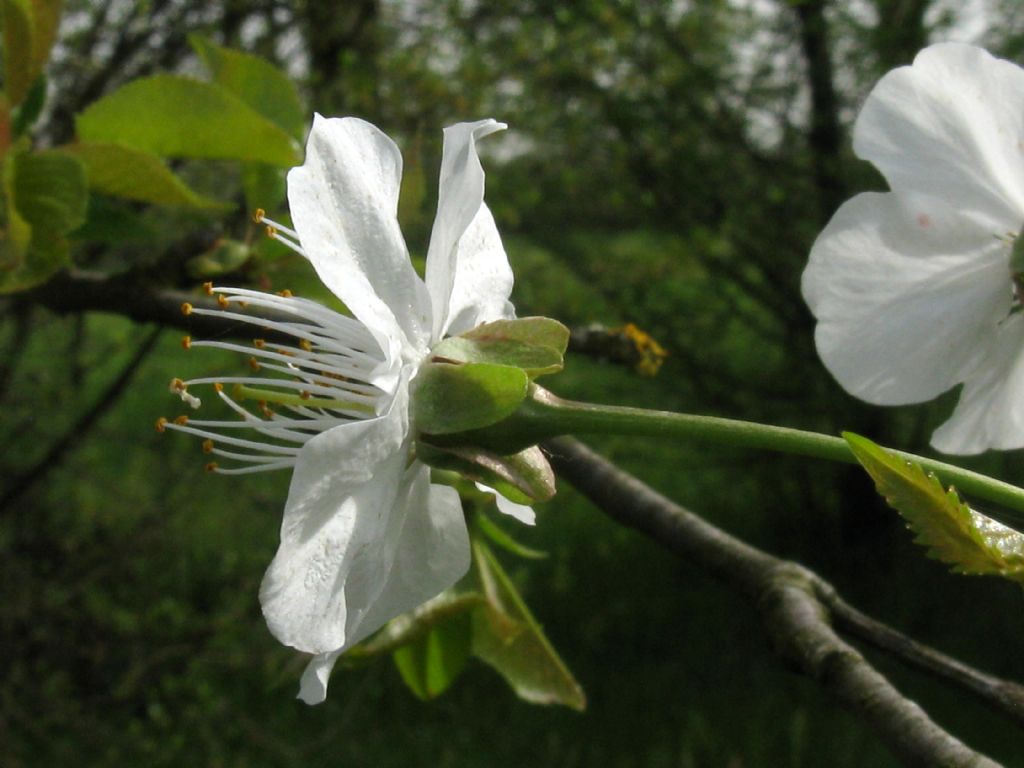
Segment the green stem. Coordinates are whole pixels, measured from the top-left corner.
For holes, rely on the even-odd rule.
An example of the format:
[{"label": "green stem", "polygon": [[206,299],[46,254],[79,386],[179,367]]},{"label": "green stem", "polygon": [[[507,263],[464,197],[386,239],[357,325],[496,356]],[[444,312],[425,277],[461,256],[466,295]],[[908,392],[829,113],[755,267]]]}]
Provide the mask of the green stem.
[{"label": "green stem", "polygon": [[[468,442],[501,453],[511,453],[550,438],[564,435],[609,434],[675,438],[741,448],[761,449],[851,464],[858,463],[846,440],[836,436],[733,419],[576,402],[559,398],[539,387],[534,386],[529,397],[512,416],[490,427],[457,435],[430,437],[431,442],[447,444]],[[935,473],[944,484],[953,485],[960,491],[1019,512],[1024,512],[1024,489],[951,464],[899,451],[892,452],[923,467],[926,471]]]}]

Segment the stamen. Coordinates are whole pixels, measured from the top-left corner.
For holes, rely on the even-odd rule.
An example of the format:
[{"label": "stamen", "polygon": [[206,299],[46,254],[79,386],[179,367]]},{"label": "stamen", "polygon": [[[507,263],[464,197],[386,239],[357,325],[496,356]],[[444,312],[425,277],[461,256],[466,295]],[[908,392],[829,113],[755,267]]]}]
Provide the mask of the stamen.
[{"label": "stamen", "polygon": [[230,302],[228,300],[223,294],[217,294],[217,301],[218,305],[222,308],[227,308]]},{"label": "stamen", "polygon": [[182,401],[189,405],[192,409],[198,409],[201,405],[200,399],[188,393],[187,388],[187,384],[179,378],[173,378],[169,386],[169,391],[180,396]]},{"label": "stamen", "polygon": [[168,424],[168,420],[164,417],[159,417],[156,421],[155,426],[157,433],[164,433]]},{"label": "stamen", "polygon": [[209,281],[202,283],[203,292],[208,296],[212,296],[214,291],[213,287],[213,283]]},{"label": "stamen", "polygon": [[192,304],[188,302],[181,303],[180,309],[183,315],[187,316],[192,314],[194,308]]},{"label": "stamen", "polygon": [[253,217],[253,221],[256,223],[263,223],[265,215],[265,210],[261,208],[257,208],[254,212]]},{"label": "stamen", "polygon": [[202,444],[202,449],[204,453],[209,454],[214,451],[214,443],[212,439],[205,439]]},{"label": "stamen", "polygon": [[191,348],[192,341],[191,336],[187,335],[182,338],[181,342],[183,349],[188,350]]},{"label": "stamen", "polygon": [[233,389],[233,394],[238,401],[255,400],[262,409],[269,403],[320,408],[325,409],[338,409],[351,410],[374,415],[375,409],[372,404],[363,403],[346,400],[318,398],[314,398],[310,392],[304,390],[297,395],[250,387],[239,383]]}]

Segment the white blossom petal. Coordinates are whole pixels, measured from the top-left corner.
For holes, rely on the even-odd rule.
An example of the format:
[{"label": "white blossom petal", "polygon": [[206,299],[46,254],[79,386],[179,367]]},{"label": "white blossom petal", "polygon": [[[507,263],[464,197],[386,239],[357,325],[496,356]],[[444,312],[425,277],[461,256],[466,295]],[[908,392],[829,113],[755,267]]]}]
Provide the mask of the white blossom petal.
[{"label": "white blossom petal", "polygon": [[531,506],[517,503],[510,500],[494,489],[478,482],[474,484],[482,492],[493,494],[496,505],[500,512],[513,518],[526,525],[533,526],[536,522],[536,514],[534,510]]},{"label": "white blossom petal", "polygon": [[990,448],[1012,450],[1024,447],[1024,315],[1016,313],[1000,325],[994,347],[977,374],[966,382],[953,415],[933,434],[932,445],[941,452],[964,455],[980,453]]},{"label": "white blossom petal", "polygon": [[311,705],[325,700],[330,672],[341,653],[370,635],[392,618],[412,610],[448,588],[465,574],[470,565],[470,544],[459,494],[452,487],[430,484],[428,467],[415,465],[407,470],[407,476],[402,484],[406,491],[398,501],[392,519],[399,522],[396,542],[387,544],[391,554],[386,568],[376,567],[372,571],[383,572],[379,579],[382,589],[363,616],[357,628],[347,637],[345,645],[331,652],[319,654],[311,660],[302,677],[299,698]]},{"label": "white blossom petal", "polygon": [[912,66],[895,69],[882,78],[868,97],[854,128],[854,148],[857,155],[872,162],[883,173],[893,190],[934,195],[987,224],[993,234],[1017,233],[1024,215],[1024,70],[1008,61],[996,59],[981,48],[951,42],[928,47],[917,56]]},{"label": "white blossom petal", "polygon": [[311,653],[329,652],[344,647],[359,628],[364,616],[383,589],[403,522],[395,511],[407,507],[408,483],[403,483],[409,454],[408,387],[403,381],[389,409],[382,417],[338,426],[307,441],[298,456],[282,524],[280,546],[261,584],[260,599],[271,632],[283,643]]},{"label": "white blossom petal", "polygon": [[356,118],[327,119],[316,114],[308,141],[304,165],[292,169],[288,175],[288,195],[291,214],[304,251],[323,282],[375,336],[391,361],[407,350],[425,351],[431,324],[429,298],[424,285],[414,271],[396,218],[402,168],[401,154],[390,138],[374,126]]},{"label": "white blossom petal", "polygon": [[930,399],[969,377],[988,355],[998,323],[1006,317],[1012,300],[1007,254],[1009,246],[941,201],[917,195],[865,193],[844,204],[814,244],[802,284],[803,296],[818,320],[815,339],[822,361],[843,387],[856,396],[876,404],[906,404]]},{"label": "white blossom petal", "polygon": [[513,316],[512,307],[508,300],[512,289],[513,276],[492,216],[484,203],[484,174],[476,149],[476,141],[507,126],[492,119],[472,123],[460,123],[445,129],[438,207],[431,235],[426,267],[426,281],[433,308],[433,340],[470,329],[483,322]]}]

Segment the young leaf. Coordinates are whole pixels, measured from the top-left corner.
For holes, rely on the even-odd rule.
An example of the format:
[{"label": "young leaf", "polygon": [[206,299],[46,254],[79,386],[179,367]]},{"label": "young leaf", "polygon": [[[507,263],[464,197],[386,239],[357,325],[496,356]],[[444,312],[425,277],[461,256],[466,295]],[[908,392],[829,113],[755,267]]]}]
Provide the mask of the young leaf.
[{"label": "young leaf", "polygon": [[471,641],[471,623],[469,613],[460,613],[432,627],[425,633],[393,652],[393,659],[405,683],[418,698],[427,701],[438,697],[449,687],[463,670],[470,655]]},{"label": "young leaf", "polygon": [[945,489],[933,474],[926,474],[920,466],[881,448],[866,438],[845,432],[844,437],[857,459],[873,479],[880,494],[904,517],[919,543],[928,548],[930,556],[952,565],[954,570],[960,573],[997,575],[1024,583],[1024,535],[968,507],[953,488]]},{"label": "young leaf", "polygon": [[86,170],[88,184],[91,189],[111,196],[159,205],[222,209],[230,205],[201,195],[192,190],[155,155],[120,145],[82,142],[60,149],[81,161]]},{"label": "young leaf", "polygon": [[478,539],[473,542],[474,561],[487,602],[474,610],[472,620],[472,653],[492,667],[504,678],[520,698],[535,704],[560,704],[582,712],[586,705],[585,694],[551,644],[526,606],[511,580],[483,542]]},{"label": "young leaf", "polygon": [[462,365],[428,363],[422,366],[416,380],[414,397],[416,426],[423,433],[438,435],[461,432],[494,424],[514,412],[527,395],[529,379],[522,369],[500,365],[473,363]]},{"label": "young leaf", "polygon": [[222,47],[201,36],[192,35],[189,41],[211,73],[215,82],[238,97],[250,107],[297,139],[301,139],[306,128],[307,116],[294,83],[287,75],[264,59],[251,54]]},{"label": "young leaf", "polygon": [[160,156],[258,161],[286,167],[298,164],[299,153],[296,142],[288,133],[222,87],[179,76],[159,75],[133,81],[92,104],[75,118],[78,136],[84,141],[124,145]]}]

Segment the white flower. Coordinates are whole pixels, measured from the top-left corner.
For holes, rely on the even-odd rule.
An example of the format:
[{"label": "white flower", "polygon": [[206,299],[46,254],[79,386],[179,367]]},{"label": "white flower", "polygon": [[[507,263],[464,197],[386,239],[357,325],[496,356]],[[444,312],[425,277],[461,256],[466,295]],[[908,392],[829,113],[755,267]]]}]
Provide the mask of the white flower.
[{"label": "white flower", "polygon": [[923,50],[912,65],[889,72],[870,93],[854,127],[854,151],[882,171],[892,192],[860,194],[844,204],[815,242],[803,280],[803,294],[818,322],[814,340],[826,366],[847,391],[874,404],[897,405],[927,401],[958,384],[964,384],[956,411],[933,435],[932,446],[947,453],[972,454],[991,448],[1010,449],[1024,447],[1024,314],[1020,312],[1024,279],[1014,275],[1010,255],[1024,223],[1024,69],[973,46],[941,43]]},{"label": "white flower", "polygon": [[[461,333],[485,322],[515,316],[509,300],[513,277],[492,216],[483,201],[484,177],[474,142],[506,126],[491,120],[454,125],[445,130],[438,207],[428,251],[425,283],[414,271],[396,218],[402,162],[398,147],[376,127],[359,119],[324,119],[317,114],[308,140],[305,163],[288,174],[288,195],[295,231],[267,220],[275,235],[308,258],[325,285],[350,309],[355,319],[302,299],[234,288],[215,289],[222,310],[190,309],[268,328],[253,349],[225,342],[195,341],[188,345],[236,349],[252,354],[253,376],[172,382],[172,388],[195,408],[200,401],[186,391],[190,385],[214,384],[219,397],[242,417],[242,421],[163,420],[157,425],[205,437],[204,450],[229,460],[233,466],[214,468],[227,474],[293,467],[278,551],[265,576],[259,597],[270,629],[281,642],[315,655],[303,676],[299,697],[311,704],[324,700],[330,670],[339,654],[399,614],[409,611],[453,584],[469,568],[470,548],[460,500],[453,488],[431,484],[429,468],[414,459],[409,407],[410,383],[431,347],[446,335]],[[282,319],[268,323],[234,308],[243,304]],[[256,429],[259,439],[239,439],[235,426]],[[235,385],[231,396],[222,385]]]}]

